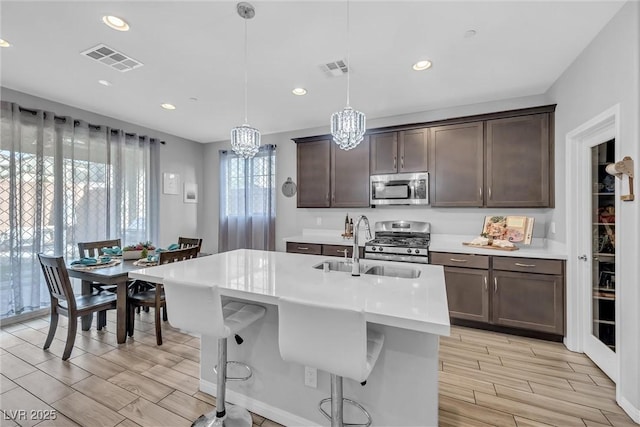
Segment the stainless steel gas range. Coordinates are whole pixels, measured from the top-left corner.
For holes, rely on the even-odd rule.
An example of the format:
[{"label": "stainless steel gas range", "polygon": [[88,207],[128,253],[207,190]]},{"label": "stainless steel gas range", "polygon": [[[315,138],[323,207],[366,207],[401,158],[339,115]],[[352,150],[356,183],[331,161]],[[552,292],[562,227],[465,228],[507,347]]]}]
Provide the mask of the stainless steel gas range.
[{"label": "stainless steel gas range", "polygon": [[429,264],[430,223],[414,221],[384,221],[375,223],[375,238],[365,243],[365,258],[393,261],[399,261]]}]

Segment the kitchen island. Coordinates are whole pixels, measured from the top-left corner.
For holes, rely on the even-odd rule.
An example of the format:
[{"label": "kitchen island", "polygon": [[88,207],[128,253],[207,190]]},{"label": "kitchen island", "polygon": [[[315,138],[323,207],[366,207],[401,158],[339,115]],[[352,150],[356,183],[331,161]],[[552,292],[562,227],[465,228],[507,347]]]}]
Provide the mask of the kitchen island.
[{"label": "kitchen island", "polygon": [[[317,388],[305,386],[304,366],[281,360],[278,348],[278,321],[277,302],[279,297],[288,297],[330,305],[348,306],[364,310],[368,325],[385,335],[385,343],[380,356],[365,386],[345,378],[344,395],[361,403],[370,413],[376,425],[437,425],[438,403],[438,336],[449,334],[449,320],[443,268],[439,266],[407,264],[380,261],[362,260],[367,267],[381,266],[411,270],[420,274],[417,278],[405,278],[366,274],[353,278],[349,272],[313,268],[328,258],[321,256],[249,250],[238,250],[135,271],[129,277],[163,284],[165,277],[219,286],[223,297],[258,303],[268,308],[265,318],[243,331],[244,344],[238,345],[229,341],[229,360],[245,361],[254,368],[254,376],[247,382],[228,382],[227,400],[286,425],[324,425],[328,423],[317,410],[318,401],[330,395],[328,373],[320,371],[317,376]],[[204,338],[201,343],[200,389],[215,396],[216,340]],[[171,302],[168,300],[168,313],[171,320]]]}]

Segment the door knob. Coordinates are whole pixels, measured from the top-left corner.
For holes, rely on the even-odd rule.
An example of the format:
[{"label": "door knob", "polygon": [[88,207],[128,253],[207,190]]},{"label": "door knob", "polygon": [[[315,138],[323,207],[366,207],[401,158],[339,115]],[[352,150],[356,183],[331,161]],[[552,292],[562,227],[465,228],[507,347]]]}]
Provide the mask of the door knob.
[{"label": "door knob", "polygon": [[583,261],[587,261],[588,259],[587,255],[582,255],[578,257],[578,259]]}]

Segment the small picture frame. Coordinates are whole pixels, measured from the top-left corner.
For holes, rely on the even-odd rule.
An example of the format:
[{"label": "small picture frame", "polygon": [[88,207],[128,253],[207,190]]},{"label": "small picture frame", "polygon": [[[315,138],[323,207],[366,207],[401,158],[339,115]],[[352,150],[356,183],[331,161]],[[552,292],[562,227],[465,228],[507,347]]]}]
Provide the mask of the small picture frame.
[{"label": "small picture frame", "polygon": [[185,183],[184,186],[184,203],[197,203],[198,198],[197,191],[197,184],[193,183]]},{"label": "small picture frame", "polygon": [[163,175],[163,194],[179,195],[179,186],[180,178],[179,174],[170,172],[164,172]]}]

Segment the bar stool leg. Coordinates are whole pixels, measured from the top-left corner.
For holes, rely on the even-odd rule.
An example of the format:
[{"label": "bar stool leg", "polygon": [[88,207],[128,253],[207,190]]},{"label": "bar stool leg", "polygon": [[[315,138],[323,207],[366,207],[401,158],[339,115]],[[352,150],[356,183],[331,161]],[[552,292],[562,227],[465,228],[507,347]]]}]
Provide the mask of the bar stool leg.
[{"label": "bar stool leg", "polygon": [[331,374],[331,427],[343,427],[343,378],[334,374]]},{"label": "bar stool leg", "polygon": [[247,410],[237,405],[231,405],[227,408],[225,403],[226,395],[227,367],[227,338],[220,338],[218,341],[218,356],[216,410],[197,419],[192,425],[192,427],[211,427],[215,426],[234,427],[251,427],[252,423],[252,418]]}]

